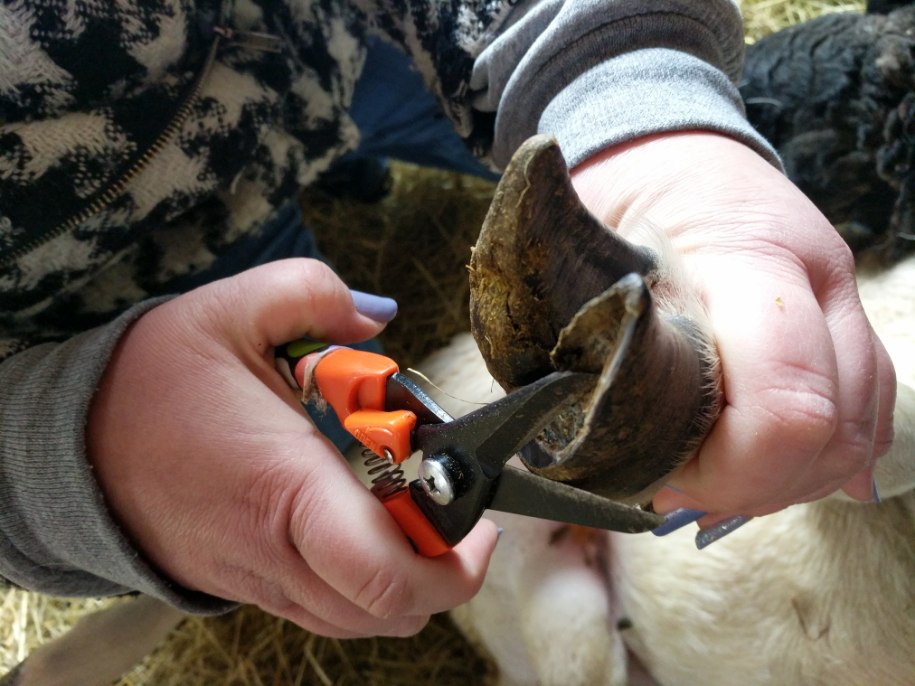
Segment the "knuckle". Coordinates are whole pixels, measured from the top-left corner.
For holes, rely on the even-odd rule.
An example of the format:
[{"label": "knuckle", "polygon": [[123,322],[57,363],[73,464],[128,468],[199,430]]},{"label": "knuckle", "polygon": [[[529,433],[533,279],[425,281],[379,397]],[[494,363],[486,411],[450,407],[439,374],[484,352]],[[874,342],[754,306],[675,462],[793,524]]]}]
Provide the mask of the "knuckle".
[{"label": "knuckle", "polygon": [[328,265],[318,260],[312,259],[298,259],[291,261],[296,270],[294,275],[297,281],[330,283],[331,282],[336,283],[339,279]]},{"label": "knuckle", "polygon": [[290,304],[295,305],[304,300],[307,307],[321,294],[333,289],[337,280],[330,268],[317,260],[307,259],[291,259],[283,262],[280,267],[272,274],[275,281],[273,288],[276,292],[285,294],[291,300]]},{"label": "knuckle", "polygon": [[[304,292],[312,289],[315,284],[321,284],[336,281],[337,278],[331,269],[321,261],[309,258],[291,258],[267,264],[250,271],[257,272],[259,281],[270,281],[273,289],[281,291],[298,292]],[[244,290],[249,284],[243,283],[239,287]]]},{"label": "knuckle", "polygon": [[852,251],[848,244],[840,240],[833,242],[830,256],[830,260],[835,269],[841,274],[850,278],[855,272],[855,259]]},{"label": "knuckle", "polygon": [[307,311],[312,311],[320,308],[324,304],[339,298],[345,287],[336,274],[326,265],[316,260],[308,259],[296,260],[296,270],[290,284],[289,293],[293,294],[294,307],[300,307]]},{"label": "knuckle", "polygon": [[356,595],[355,602],[373,616],[384,619],[409,615],[412,602],[412,594],[406,580],[390,570],[384,569],[378,569],[372,574]]},{"label": "knuckle", "polygon": [[878,431],[876,432],[874,444],[874,457],[881,457],[887,454],[893,446],[895,439],[895,430],[891,421],[887,425],[879,427]]},{"label": "knuckle", "polygon": [[808,224],[815,232],[816,242],[806,243],[804,253],[807,262],[812,263],[817,270],[824,270],[824,273],[836,276],[854,275],[855,263],[853,252],[849,246],[834,229],[832,225],[821,212],[810,205],[809,207],[814,210],[814,215],[807,218]]},{"label": "knuckle", "polygon": [[769,415],[769,423],[774,433],[798,448],[811,452],[819,452],[829,441],[835,433],[839,420],[839,413],[834,384],[823,377],[809,372],[795,374],[791,387],[772,387],[767,394],[772,401],[766,409]]}]

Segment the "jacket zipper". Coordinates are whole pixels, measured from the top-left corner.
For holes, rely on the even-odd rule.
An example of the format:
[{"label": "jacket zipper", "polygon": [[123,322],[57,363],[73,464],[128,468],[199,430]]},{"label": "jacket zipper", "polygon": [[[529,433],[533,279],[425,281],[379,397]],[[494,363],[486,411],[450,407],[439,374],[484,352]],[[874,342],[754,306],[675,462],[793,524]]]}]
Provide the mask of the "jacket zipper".
[{"label": "jacket zipper", "polygon": [[278,53],[284,48],[282,39],[271,34],[247,31],[238,31],[218,24],[212,29],[215,35],[204,64],[189,93],[164,129],[137,160],[99,196],[82,209],[49,231],[0,258],[0,266],[7,266],[29,252],[71,230],[103,210],[124,193],[130,182],[147,167],[152,158],[169,143],[187,119],[199,98],[205,81],[215,61],[218,49],[224,40],[239,44],[241,48],[265,52]]},{"label": "jacket zipper", "polygon": [[172,139],[188,117],[202,90],[203,84],[213,65],[217,52],[222,40],[222,35],[217,34],[211,45],[204,64],[190,91],[166,126],[138,159],[118,178],[108,186],[102,194],[94,199],[86,206],[44,234],[24,244],[1,259],[0,265],[7,266],[21,257],[78,226],[103,210],[124,193],[128,185],[149,163],[152,158]]},{"label": "jacket zipper", "polygon": [[226,26],[218,25],[213,28],[213,32],[217,35],[235,44],[244,49],[272,53],[280,53],[283,49],[283,42],[279,37],[268,33],[249,31],[239,31]]}]

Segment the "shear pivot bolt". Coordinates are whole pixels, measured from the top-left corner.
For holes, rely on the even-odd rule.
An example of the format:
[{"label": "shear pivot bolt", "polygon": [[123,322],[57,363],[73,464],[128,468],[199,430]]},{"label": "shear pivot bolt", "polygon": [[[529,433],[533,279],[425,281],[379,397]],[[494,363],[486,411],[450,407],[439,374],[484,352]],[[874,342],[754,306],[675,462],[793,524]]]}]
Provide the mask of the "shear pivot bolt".
[{"label": "shear pivot bolt", "polygon": [[440,460],[433,457],[422,460],[419,469],[419,477],[424,492],[436,503],[440,505],[446,505],[452,502],[454,498],[454,493],[451,479],[445,466]]}]

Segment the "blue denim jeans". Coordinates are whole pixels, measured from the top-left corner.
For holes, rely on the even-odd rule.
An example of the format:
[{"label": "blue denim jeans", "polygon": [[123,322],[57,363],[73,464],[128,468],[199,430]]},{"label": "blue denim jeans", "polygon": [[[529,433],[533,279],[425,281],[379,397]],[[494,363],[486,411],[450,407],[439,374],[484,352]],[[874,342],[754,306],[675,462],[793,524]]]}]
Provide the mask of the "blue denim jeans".
[{"label": "blue denim jeans", "polygon": [[455,131],[432,94],[428,91],[420,76],[403,53],[380,40],[376,39],[370,42],[365,68],[356,88],[350,113],[361,133],[361,145],[350,157],[394,158],[420,165],[447,169],[496,180],[497,175],[484,166],[473,156]]}]

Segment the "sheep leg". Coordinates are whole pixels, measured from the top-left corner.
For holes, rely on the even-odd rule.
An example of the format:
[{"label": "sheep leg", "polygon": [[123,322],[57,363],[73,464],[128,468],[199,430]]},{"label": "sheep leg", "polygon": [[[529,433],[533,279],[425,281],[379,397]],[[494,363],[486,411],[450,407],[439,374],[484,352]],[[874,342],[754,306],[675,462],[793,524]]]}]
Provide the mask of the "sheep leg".
[{"label": "sheep leg", "polygon": [[128,601],[117,604],[84,617],[68,632],[31,652],[27,659],[0,680],[1,686],[108,686],[142,659],[178,625],[185,615],[179,611],[153,598],[142,595]]}]

